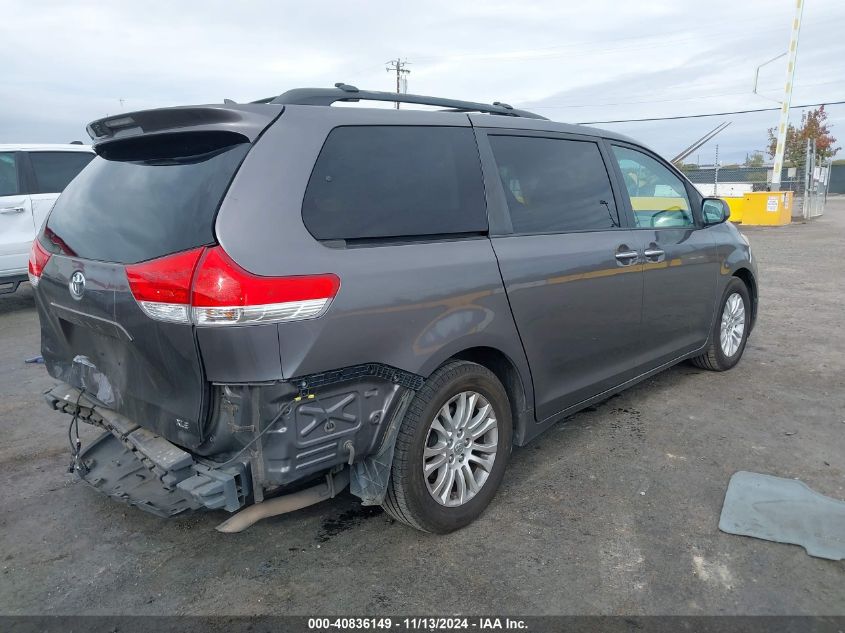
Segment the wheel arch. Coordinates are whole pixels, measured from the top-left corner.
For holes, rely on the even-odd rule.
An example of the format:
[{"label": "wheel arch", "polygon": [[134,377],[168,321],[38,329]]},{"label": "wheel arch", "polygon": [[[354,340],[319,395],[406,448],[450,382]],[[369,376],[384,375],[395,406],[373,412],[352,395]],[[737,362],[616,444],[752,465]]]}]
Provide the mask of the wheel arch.
[{"label": "wheel arch", "polygon": [[733,272],[732,276],[739,278],[746,286],[748,290],[752,305],[751,308],[751,328],[752,330],[756,322],[758,301],[758,289],[756,279],[752,271],[745,267],[740,267]]},{"label": "wheel arch", "polygon": [[510,402],[513,426],[513,438],[514,444],[519,445],[523,444],[527,425],[533,420],[533,392],[529,391],[531,383],[529,377],[523,377],[515,362],[507,355],[498,349],[485,346],[477,346],[462,350],[456,353],[444,362],[452,360],[463,360],[476,363],[485,367],[495,374],[504,387]]},{"label": "wheel arch", "polygon": [[[530,425],[534,423],[533,394],[531,378],[527,365],[521,370],[518,362],[496,347],[486,346],[473,346],[451,351],[451,355],[444,354],[438,358],[431,358],[425,369],[419,373],[427,379],[440,367],[451,361],[459,360],[476,363],[490,370],[503,384],[511,406],[513,434],[512,432],[512,444],[519,446],[523,445]],[[378,452],[367,456],[361,463],[355,463],[351,477],[351,492],[363,500],[364,505],[380,504],[384,502],[389,480],[399,428],[399,424],[395,424],[387,433]],[[395,415],[400,424],[407,410],[406,406],[400,408]],[[381,473],[375,478],[372,473]]]}]

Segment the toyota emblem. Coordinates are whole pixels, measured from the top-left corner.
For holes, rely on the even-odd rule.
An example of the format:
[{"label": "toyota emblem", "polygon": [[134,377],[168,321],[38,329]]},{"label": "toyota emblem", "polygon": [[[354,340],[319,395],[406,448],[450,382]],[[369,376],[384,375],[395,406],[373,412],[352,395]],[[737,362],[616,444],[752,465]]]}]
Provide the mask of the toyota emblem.
[{"label": "toyota emblem", "polygon": [[81,299],[84,293],[86,280],[82,272],[80,271],[76,271],[70,276],[69,286],[69,290],[72,297],[77,300]]}]

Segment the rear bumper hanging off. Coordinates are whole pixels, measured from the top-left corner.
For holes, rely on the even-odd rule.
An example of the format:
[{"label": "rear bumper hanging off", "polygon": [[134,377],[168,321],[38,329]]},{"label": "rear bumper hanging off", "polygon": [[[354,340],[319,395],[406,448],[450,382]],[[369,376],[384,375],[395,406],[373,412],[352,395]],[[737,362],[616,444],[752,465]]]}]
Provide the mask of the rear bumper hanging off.
[{"label": "rear bumper hanging off", "polygon": [[[348,485],[366,506],[380,503],[386,491],[396,435],[405,410],[423,378],[394,368],[374,363],[305,376],[295,381],[263,384],[214,385],[215,405],[210,421],[209,440],[197,452],[188,451],[100,403],[87,393],[62,382],[44,395],[50,406],[106,431],[99,439],[83,448],[74,461],[77,475],[102,493],[162,517],[171,517],[192,509],[222,509],[233,513],[250,506],[220,527],[222,531],[239,531],[261,518],[287,512],[329,498]],[[293,489],[298,491],[264,501],[265,495]],[[303,491],[300,483],[322,478],[322,482]]]},{"label": "rear bumper hanging off", "polygon": [[[243,431],[256,439],[256,447],[275,449],[267,457],[271,467],[267,468],[260,451],[241,451],[223,463],[189,452],[94,400],[76,388],[61,383],[44,395],[49,406],[106,431],[96,440],[82,449],[75,463],[78,477],[102,493],[163,518],[202,508],[234,512],[246,508],[217,527],[221,532],[239,532],[263,518],[293,511],[333,497],[353,481],[353,491],[367,505],[380,503],[386,489],[398,423],[421,380],[412,382],[404,372],[377,365],[369,365],[303,378],[292,393],[278,415],[279,429],[273,421],[261,431],[258,419],[253,425],[244,425],[244,420],[262,414],[255,405],[237,415],[243,402],[253,398],[237,398],[234,386],[222,392],[232,410],[218,419],[218,435]],[[304,480],[322,473],[323,481],[310,488],[264,501],[264,489],[272,475],[295,478],[298,470]],[[282,392],[272,388],[263,395],[277,408],[291,388],[282,386]],[[289,438],[288,445],[262,439],[267,430]],[[313,395],[312,388],[322,391],[321,399]],[[274,474],[274,464],[283,465]],[[325,452],[333,459],[319,457]],[[261,464],[256,470],[256,454]]]},{"label": "rear bumper hanging off", "polygon": [[81,451],[79,458],[82,466],[76,470],[82,479],[104,494],[163,517],[170,517],[188,510],[201,508],[222,509],[233,512],[244,506],[252,488],[248,465],[240,461],[219,469],[199,462],[190,454],[162,437],[151,432],[115,412],[98,406],[80,394],[79,390],[66,385],[58,385],[44,395],[51,408],[77,416],[81,420],[108,431]]}]

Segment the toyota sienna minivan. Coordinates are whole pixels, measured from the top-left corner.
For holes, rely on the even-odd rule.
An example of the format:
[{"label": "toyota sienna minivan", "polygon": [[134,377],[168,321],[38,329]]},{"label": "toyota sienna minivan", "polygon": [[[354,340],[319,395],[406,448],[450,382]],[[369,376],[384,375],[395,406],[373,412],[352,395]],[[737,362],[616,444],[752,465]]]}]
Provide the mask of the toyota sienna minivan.
[{"label": "toyota sienna minivan", "polygon": [[[238,532],[260,519],[327,499],[347,487],[367,505],[380,504],[396,519],[421,530],[443,534],[467,525],[485,509],[500,485],[513,446],[523,446],[556,421],[684,360],[718,372],[732,368],[741,357],[757,311],[757,274],[748,243],[731,223],[723,200],[703,197],[679,171],[645,146],[613,132],[553,122],[510,106],[366,91],[342,83],[331,89],[299,89],[251,104],[202,105],[123,113],[88,125],[97,156],[63,192],[33,246],[28,270],[37,301],[45,366],[58,383],[46,396],[50,406],[70,414],[72,471],[107,495],[165,517],[204,507],[233,513],[218,529]],[[338,101],[398,101],[440,107],[440,111],[331,106]],[[85,446],[77,439],[80,420],[103,428],[100,438]]]}]

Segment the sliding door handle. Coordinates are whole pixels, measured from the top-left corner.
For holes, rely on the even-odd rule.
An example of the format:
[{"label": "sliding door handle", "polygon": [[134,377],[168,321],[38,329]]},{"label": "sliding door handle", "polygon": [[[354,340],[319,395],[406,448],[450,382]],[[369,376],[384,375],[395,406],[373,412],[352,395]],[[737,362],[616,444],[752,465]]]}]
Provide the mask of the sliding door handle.
[{"label": "sliding door handle", "polygon": [[622,265],[630,265],[636,262],[639,257],[639,253],[636,251],[630,250],[628,251],[621,251],[616,253],[615,256],[616,260]]}]

